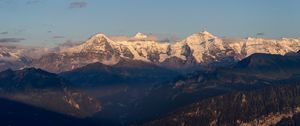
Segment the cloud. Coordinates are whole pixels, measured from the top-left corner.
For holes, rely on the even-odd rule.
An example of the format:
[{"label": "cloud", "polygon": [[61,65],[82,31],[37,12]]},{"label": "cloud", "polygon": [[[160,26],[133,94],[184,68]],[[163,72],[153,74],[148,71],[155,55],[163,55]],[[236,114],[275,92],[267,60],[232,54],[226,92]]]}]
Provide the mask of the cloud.
[{"label": "cloud", "polygon": [[75,46],[81,44],[82,42],[77,41],[67,40],[66,42],[58,44],[58,46],[54,48],[54,50],[59,52],[60,51],[65,50],[67,48]]},{"label": "cloud", "polygon": [[54,36],[51,38],[57,39],[66,38],[63,36]]},{"label": "cloud", "polygon": [[147,38],[143,39],[137,39],[133,37],[125,36],[121,35],[119,36],[109,36],[110,39],[114,41],[139,41],[137,40],[146,41],[158,41],[158,38],[155,36],[151,35],[147,35]]},{"label": "cloud", "polygon": [[87,7],[87,3],[85,2],[73,2],[69,4],[69,8],[83,8]]},{"label": "cloud", "polygon": [[24,56],[28,56],[32,58],[37,59],[46,54],[53,52],[54,51],[50,48],[42,47],[27,47],[23,48],[24,50]]},{"label": "cloud", "polygon": [[[54,52],[55,51],[51,48],[44,47],[30,46],[25,46],[20,44],[6,43],[0,43],[0,48],[3,47],[1,48],[6,48],[10,50],[12,51],[10,52],[20,52],[18,51],[22,52],[18,54],[20,54],[20,56],[25,57],[29,57],[34,59],[38,59],[39,58],[43,55]],[[5,61],[11,60],[13,60],[8,57],[6,59],[5,57],[1,59],[0,60],[7,60]]]},{"label": "cloud", "polygon": [[243,40],[242,38],[234,37],[230,37],[224,36],[226,37],[222,37],[222,40],[227,43],[234,43],[239,42]]},{"label": "cloud", "polygon": [[71,40],[67,40],[67,41],[58,45],[58,46],[63,47],[71,47],[77,45],[78,45],[82,42],[77,42],[76,40],[76,42]]},{"label": "cloud", "polygon": [[150,36],[155,36],[157,39],[157,41],[162,42],[166,42],[173,43],[181,40],[182,39],[178,36],[174,34],[162,33],[151,33]]},{"label": "cloud", "polygon": [[26,39],[22,38],[0,38],[0,43],[11,43],[20,42]]},{"label": "cloud", "polygon": [[119,35],[121,36],[109,36],[110,39],[114,41],[127,41],[131,38],[127,36]]},{"label": "cloud", "polygon": [[13,29],[11,33],[13,34],[20,35],[22,33],[23,33],[27,31],[27,29]]},{"label": "cloud", "polygon": [[139,40],[146,41],[150,41],[165,42],[170,42],[170,43],[179,41],[181,39],[178,36],[170,34],[161,34],[147,33],[147,38],[143,39],[138,39],[134,38],[134,36],[132,36],[132,37],[123,35],[117,36],[109,36],[110,39],[114,41],[135,41]]},{"label": "cloud", "polygon": [[8,32],[1,32],[0,34],[5,35],[3,34],[8,34]]},{"label": "cloud", "polygon": [[263,32],[260,32],[256,33],[256,36],[264,36],[266,34]]}]

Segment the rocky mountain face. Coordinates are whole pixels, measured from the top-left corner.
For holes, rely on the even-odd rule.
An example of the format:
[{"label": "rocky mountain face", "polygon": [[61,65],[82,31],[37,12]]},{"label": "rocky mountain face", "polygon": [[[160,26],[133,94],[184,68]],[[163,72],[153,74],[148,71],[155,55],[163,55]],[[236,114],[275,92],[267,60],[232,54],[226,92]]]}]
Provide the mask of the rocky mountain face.
[{"label": "rocky mountain face", "polygon": [[21,54],[23,51],[15,47],[7,46],[1,46],[0,44],[0,71],[2,71],[8,69],[18,69],[22,68],[31,64],[31,59],[21,55]]},{"label": "rocky mountain face", "polygon": [[175,83],[174,87],[178,88],[183,89],[184,92],[196,92],[203,88],[229,88],[237,90],[246,89],[251,88],[249,89],[257,88],[263,86],[271,85],[273,81],[276,81],[293,77],[297,77],[300,73],[300,55],[295,55],[287,56],[268,54],[254,54],[230,66],[213,69],[215,70],[195,72],[179,78]]},{"label": "rocky mountain face", "polygon": [[291,117],[286,117],[282,119],[280,119],[282,120],[275,125],[277,126],[295,126],[300,125],[300,113],[296,113],[298,114],[295,114]]},{"label": "rocky mountain face", "polygon": [[8,70],[0,72],[0,97],[3,98],[25,103],[38,107],[44,108],[53,111],[79,117],[84,117],[92,115],[92,114],[101,110],[100,102],[80,91],[73,90],[71,87],[72,86],[69,82],[55,74],[49,73],[39,69],[31,68],[27,68],[25,69],[16,71]]},{"label": "rocky mountain face", "polygon": [[220,96],[207,99],[177,110],[166,117],[149,123],[144,125],[151,126],[186,126],[203,125],[208,126],[229,125],[233,126],[244,125],[258,125],[260,126],[275,125],[283,119],[287,118],[291,118],[295,115],[300,113],[299,88],[299,79],[295,82],[289,82],[291,81],[284,82],[285,86],[271,87],[259,90],[248,92],[236,92]]},{"label": "rocky mountain face", "polygon": [[32,66],[44,69],[53,72],[60,72],[67,71],[84,66],[91,63],[100,62],[107,65],[117,64],[122,59],[138,60],[164,66],[164,67],[177,68],[185,68],[194,66],[198,64],[209,64],[215,62],[229,61],[226,59],[239,60],[254,53],[259,53],[278,54],[283,55],[289,52],[297,52],[300,48],[300,43],[298,39],[289,39],[285,38],[276,40],[256,38],[250,38],[237,40],[223,39],[206,32],[201,32],[192,35],[181,41],[173,43],[162,42],[158,42],[147,38],[147,36],[139,32],[132,40],[112,40],[103,34],[97,34],[91,37],[90,39],[83,43],[60,51],[61,52],[48,54],[43,56],[39,59],[34,61]]},{"label": "rocky mountain face", "polygon": [[8,69],[17,70],[25,68],[30,66],[31,65],[33,60],[39,59],[42,55],[47,54],[53,51],[52,49],[44,47],[30,47],[18,45],[1,45],[0,43],[0,71],[3,71]]},{"label": "rocky mountain face", "polygon": [[[170,89],[168,92],[177,91],[176,95],[171,95],[174,102],[182,101],[179,103],[187,102],[187,104],[172,112],[152,122],[145,124],[148,125],[277,125],[275,124],[281,125],[289,123],[297,123],[297,116],[299,113],[299,82],[300,78],[299,73],[300,64],[299,55],[286,56],[266,54],[254,54],[233,65],[228,67],[218,68],[214,70],[205,72],[196,72],[180,78],[169,85],[174,87],[172,88],[166,88],[163,90]],[[191,104],[189,106],[186,99],[190,99]]]},{"label": "rocky mountain face", "polygon": [[267,79],[282,79],[297,75],[299,72],[300,55],[288,55],[284,56],[280,55],[262,54],[254,54],[250,56],[237,63],[234,67],[237,71],[242,71],[248,74],[249,75],[254,75],[257,77],[259,77]]},{"label": "rocky mountain face", "polygon": [[[166,116],[167,113],[177,110],[185,106],[214,97],[226,95],[227,93],[243,92],[243,93],[260,90],[271,87],[275,87],[286,84],[292,84],[289,82],[283,82],[285,81],[299,78],[299,71],[300,65],[299,56],[294,55],[286,56],[267,54],[254,54],[248,57],[254,65],[255,67],[251,65],[241,65],[248,60],[247,58],[230,66],[223,67],[208,71],[200,71],[178,77],[173,81],[162,82],[146,88],[141,88],[135,89],[129,86],[120,91],[112,95],[104,97],[99,97],[103,103],[105,109],[101,112],[94,115],[97,118],[105,118],[108,124],[120,125],[139,124],[155,119]],[[299,79],[291,82],[299,82]],[[252,110],[256,109],[256,106],[250,109]],[[254,59],[261,59],[258,62]],[[267,67],[264,69],[261,67]],[[162,126],[164,124],[162,120]]]}]

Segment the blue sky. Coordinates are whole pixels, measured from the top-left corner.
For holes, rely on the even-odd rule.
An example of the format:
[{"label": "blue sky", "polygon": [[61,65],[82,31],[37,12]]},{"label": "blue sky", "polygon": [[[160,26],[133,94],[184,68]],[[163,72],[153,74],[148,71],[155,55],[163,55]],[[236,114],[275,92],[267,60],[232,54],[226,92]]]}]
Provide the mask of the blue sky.
[{"label": "blue sky", "polygon": [[0,0],[0,40],[19,42],[20,44],[40,46],[52,46],[69,41],[82,41],[87,39],[92,35],[98,32],[104,33],[108,35],[132,35],[138,32],[150,33],[165,36],[176,36],[183,38],[196,32],[200,32],[205,30],[221,37],[227,36],[230,37],[242,37],[253,36],[259,33],[263,33],[264,37],[276,38],[285,37],[300,37],[300,0]]}]

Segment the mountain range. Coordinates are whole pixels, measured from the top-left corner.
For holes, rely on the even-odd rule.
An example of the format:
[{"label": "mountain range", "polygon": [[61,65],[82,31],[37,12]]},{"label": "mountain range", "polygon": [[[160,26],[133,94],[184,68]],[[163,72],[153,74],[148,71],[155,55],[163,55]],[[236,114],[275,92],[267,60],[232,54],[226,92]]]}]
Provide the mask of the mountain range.
[{"label": "mountain range", "polygon": [[141,84],[139,83],[146,84],[150,82],[152,84],[158,82],[167,81],[181,74],[176,71],[164,68],[147,62],[135,60],[121,59],[122,60],[113,65],[106,65],[98,62],[94,63],[69,71],[60,73],[61,76],[68,79],[74,84],[81,86],[87,87],[92,86],[96,86],[94,87],[101,86],[119,84]]},{"label": "mountain range", "polygon": [[[7,106],[12,105],[5,113],[9,115],[14,108],[26,108],[41,115],[41,117],[54,116],[66,119],[66,125],[73,120],[80,125],[189,125],[273,125],[295,124],[298,120],[299,110],[300,50],[300,40],[291,38],[273,39],[254,38],[236,39],[221,38],[205,31],[190,36],[183,40],[176,42],[163,42],[141,33],[127,39],[118,39],[100,34],[96,34],[83,43],[75,44],[69,47],[51,49],[5,46],[0,46],[0,101]],[[11,122],[4,122],[2,124],[10,124]],[[44,121],[44,118],[37,118]],[[52,120],[61,120],[55,118]],[[32,118],[36,118],[33,114]]]},{"label": "mountain range", "polygon": [[[191,96],[197,96],[198,100],[194,99],[192,104],[180,108],[156,120],[143,124],[149,126],[156,125],[227,125],[288,125],[289,122],[292,125],[299,124],[298,113],[299,115],[299,75],[300,55],[298,54],[286,56],[267,54],[254,54],[233,65],[215,69],[215,70],[204,72],[196,72],[180,78],[171,85],[175,89],[183,91],[175,96],[179,98],[186,94],[194,94]],[[203,96],[210,94],[211,96],[203,98]],[[207,90],[211,90],[208,92],[202,93]],[[202,94],[200,96],[196,94]],[[271,69],[264,68],[266,67]]]},{"label": "mountain range", "polygon": [[66,71],[81,67],[91,63],[100,62],[107,65],[112,65],[117,63],[122,59],[137,60],[151,63],[170,68],[183,68],[194,67],[200,64],[205,65],[216,62],[225,62],[231,59],[230,61],[238,61],[254,53],[258,53],[279,54],[283,55],[290,52],[297,52],[300,48],[300,40],[296,39],[289,39],[285,38],[277,40],[254,38],[250,38],[237,40],[223,39],[213,35],[210,33],[206,31],[194,34],[181,41],[173,43],[159,42],[152,40],[148,40],[146,35],[139,33],[131,40],[112,40],[103,34],[97,34],[93,36],[85,42],[81,44],[68,48],[66,48],[57,53],[53,53],[43,56],[34,62],[33,66],[38,67],[53,72],[59,72]]},{"label": "mountain range", "polygon": [[[112,65],[117,63],[123,59],[130,60],[135,60],[142,61],[173,69],[177,69],[194,68],[200,65],[207,65],[215,63],[220,63],[222,64],[230,62],[238,61],[252,54],[257,53],[278,54],[283,55],[292,52],[297,52],[300,48],[300,40],[298,39],[287,38],[277,39],[250,38],[242,39],[235,39],[221,38],[206,31],[202,32],[196,33],[180,41],[171,43],[169,42],[163,42],[152,39],[145,34],[139,33],[130,39],[111,39],[103,34],[99,33],[94,35],[84,42],[80,44],[76,44],[70,47],[63,48],[56,51],[51,51],[52,49],[35,49],[36,51],[44,52],[37,56],[27,56],[26,53],[33,54],[19,50],[25,50],[23,49],[8,49],[1,45],[0,50],[5,50],[0,54],[1,69],[7,68],[18,69],[26,67],[34,67],[57,73],[68,71],[93,63],[100,62],[107,65]],[[7,59],[14,59],[14,61],[7,62]]]}]

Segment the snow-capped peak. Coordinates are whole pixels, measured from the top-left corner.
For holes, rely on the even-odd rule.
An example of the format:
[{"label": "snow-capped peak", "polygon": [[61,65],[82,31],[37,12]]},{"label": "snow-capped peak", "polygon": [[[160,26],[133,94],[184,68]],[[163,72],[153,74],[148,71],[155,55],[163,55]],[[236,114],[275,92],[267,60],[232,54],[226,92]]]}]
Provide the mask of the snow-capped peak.
[{"label": "snow-capped peak", "polygon": [[[184,60],[190,60],[191,62],[202,63],[207,63],[220,60],[225,57],[233,57],[238,60],[250,55],[254,53],[261,53],[284,54],[288,52],[296,51],[300,50],[300,40],[294,39],[272,40],[268,39],[256,38],[251,38],[243,39],[232,42],[228,42],[223,39],[216,36],[206,31],[202,31],[204,32],[195,33],[183,40],[175,43],[160,43],[154,40],[150,40],[151,37],[139,32],[133,37],[127,40],[121,41],[115,41],[112,39],[110,39],[101,33],[96,34],[84,43],[64,50],[61,52],[66,52],[71,55],[73,54],[77,55],[77,53],[85,53],[91,57],[87,62],[92,63],[96,61],[100,61],[106,64],[110,64],[111,57],[115,57],[115,59],[122,58],[126,58],[136,60],[140,60],[148,62],[153,62],[157,63],[160,62],[169,61],[165,59],[167,59],[175,57]],[[94,54],[100,55],[97,58]],[[75,63],[80,61],[74,61]],[[114,61],[118,60],[111,60]]]},{"label": "snow-capped peak", "polygon": [[192,36],[186,37],[188,38],[184,41],[191,42],[197,42],[210,41],[210,40],[218,38],[219,37],[215,36],[212,34],[206,31],[202,32],[201,32],[190,35]]},{"label": "snow-capped peak", "polygon": [[246,40],[250,40],[249,41],[257,39],[257,38],[250,37],[246,37]]},{"label": "snow-capped peak", "polygon": [[218,38],[216,36],[212,34],[207,31],[204,31],[197,34],[198,35],[205,38],[211,38],[209,39],[214,38]]},{"label": "snow-capped peak", "polygon": [[77,52],[75,53],[82,52],[94,52],[105,51],[107,47],[114,43],[114,41],[110,40],[107,36],[101,33],[96,33],[98,34],[93,35],[90,39],[83,43],[79,45],[75,46],[72,47],[61,51],[62,52],[74,53]]},{"label": "snow-capped peak", "polygon": [[209,32],[207,31],[202,31],[204,32],[199,32],[205,35],[211,36],[215,36],[213,35]]},{"label": "snow-capped peak", "polygon": [[201,32],[193,34],[185,39],[184,41],[188,42],[189,43],[197,43],[206,41],[208,42],[218,38],[219,37],[215,36],[212,34],[206,31],[202,32]]},{"label": "snow-capped peak", "polygon": [[99,39],[103,38],[101,39],[108,39],[108,38],[105,34],[101,33],[98,33],[94,35],[90,38],[93,39],[94,38],[95,40],[95,38]]},{"label": "snow-capped peak", "polygon": [[104,34],[102,33],[98,33],[94,35],[88,40],[84,43],[82,44],[93,44],[91,45],[96,44],[102,43],[105,42],[111,43],[115,42],[113,41]]},{"label": "snow-capped peak", "polygon": [[139,32],[133,37],[136,39],[146,39],[148,36],[140,32]]}]

